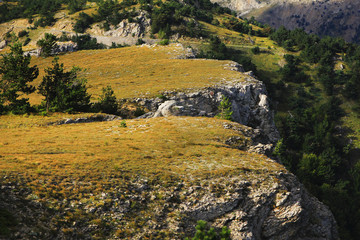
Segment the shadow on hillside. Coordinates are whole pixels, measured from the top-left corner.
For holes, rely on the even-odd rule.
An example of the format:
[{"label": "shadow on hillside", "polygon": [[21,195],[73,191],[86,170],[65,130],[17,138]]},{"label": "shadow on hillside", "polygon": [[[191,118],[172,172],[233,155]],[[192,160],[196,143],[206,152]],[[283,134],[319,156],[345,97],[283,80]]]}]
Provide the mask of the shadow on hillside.
[{"label": "shadow on hillside", "polygon": [[[50,239],[53,237],[48,228],[50,226],[46,226],[45,221],[49,221],[49,211],[42,204],[26,199],[28,191],[25,189],[18,187],[18,185],[13,183],[7,184],[0,182],[1,191],[0,192],[0,239],[29,239],[29,235],[34,237],[31,239]],[[44,222],[41,224],[41,218]]]}]

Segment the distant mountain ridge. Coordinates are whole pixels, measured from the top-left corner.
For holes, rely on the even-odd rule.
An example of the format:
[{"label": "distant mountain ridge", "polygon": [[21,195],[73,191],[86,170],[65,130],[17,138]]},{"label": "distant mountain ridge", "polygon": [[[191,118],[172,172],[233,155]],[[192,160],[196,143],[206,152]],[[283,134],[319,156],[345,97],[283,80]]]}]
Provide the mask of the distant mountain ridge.
[{"label": "distant mountain ridge", "polygon": [[235,11],[241,16],[249,17],[253,16],[260,21],[268,24],[272,27],[276,27],[284,26],[289,29],[302,28],[309,33],[313,33],[323,36],[327,35],[335,37],[342,37],[349,42],[360,42],[360,1],[344,0],[290,0],[286,1],[282,0],[210,0],[214,3],[216,2],[222,6],[227,7]]}]

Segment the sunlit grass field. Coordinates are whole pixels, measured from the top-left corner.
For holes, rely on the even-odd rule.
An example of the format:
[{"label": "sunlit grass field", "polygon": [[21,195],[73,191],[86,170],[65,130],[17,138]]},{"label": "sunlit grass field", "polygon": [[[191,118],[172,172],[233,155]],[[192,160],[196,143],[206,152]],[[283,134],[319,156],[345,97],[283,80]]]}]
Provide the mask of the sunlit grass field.
[{"label": "sunlit grass field", "polygon": [[[250,142],[242,133],[246,127],[236,123],[212,118],[175,117],[131,120],[126,120],[126,128],[122,120],[107,122],[100,122],[60,125],[48,125],[67,117],[76,118],[84,115],[71,115],[58,114],[47,117],[33,116],[1,116],[0,161],[0,184],[5,185],[16,185],[15,191],[25,191],[24,201],[35,201],[55,213],[46,220],[55,232],[60,231],[70,238],[77,228],[78,224],[89,224],[103,228],[110,225],[113,232],[102,233],[95,230],[91,232],[93,239],[104,239],[107,234],[114,234],[121,239],[131,239],[137,232],[148,227],[151,218],[156,224],[159,209],[164,205],[165,201],[162,196],[171,193],[172,189],[181,183],[190,186],[209,184],[213,186],[213,192],[221,193],[221,186],[218,190],[220,178],[223,185],[232,184],[232,178],[253,182],[259,181],[263,184],[273,184],[279,172],[286,172],[283,166],[269,159],[265,156],[239,150],[223,143],[230,137],[239,137],[239,142]],[[131,202],[130,212],[124,214],[122,220],[88,212],[89,207],[107,212],[107,216],[112,216],[114,212],[108,210],[107,206],[115,207],[127,201]],[[148,199],[146,203],[131,197],[137,194],[133,186],[144,181],[150,189],[141,194]],[[151,200],[148,191],[154,189],[157,198]],[[171,218],[176,217],[179,212],[172,210],[167,214]],[[223,124],[232,125],[233,129],[225,129]],[[160,230],[165,234],[169,234],[169,230]],[[167,239],[172,237],[164,237],[160,239]]]},{"label": "sunlit grass field", "polygon": [[[183,176],[188,175],[200,175],[204,176],[236,171],[238,169],[246,169],[264,171],[269,171],[281,167],[264,157],[230,148],[224,144],[225,140],[232,136],[240,136],[246,141],[251,141],[242,136],[241,132],[223,128],[224,121],[219,119],[177,117],[134,120],[126,120],[126,127],[121,127],[121,121],[101,122],[60,125],[46,125],[62,119],[67,115],[58,114],[50,117],[30,116],[0,116],[2,137],[0,141],[0,174],[17,173],[49,177],[57,175],[74,175],[91,179],[93,175],[119,173],[119,169],[128,173],[153,176],[154,174]],[[239,124],[231,123],[241,128],[246,128]]]},{"label": "sunlit grass field", "polygon": [[[59,62],[63,63],[67,70],[70,70],[72,66],[77,66],[85,70],[81,76],[88,80],[89,91],[95,101],[99,95],[103,87],[110,85],[118,98],[128,98],[146,96],[155,96],[166,90],[176,90],[192,88],[200,88],[220,83],[222,81],[241,81],[245,78],[243,74],[235,71],[225,70],[225,66],[231,61],[225,61],[198,59],[175,59],[178,57],[184,55],[184,49],[180,45],[174,44],[167,46],[135,46],[116,49],[96,50],[80,51],[60,56]],[[52,66],[53,58],[33,57],[31,64],[39,66],[40,72],[39,77],[34,81],[34,85],[38,85],[44,75],[44,69]],[[32,103],[40,103],[42,98],[39,94],[34,94],[29,97]]]}]

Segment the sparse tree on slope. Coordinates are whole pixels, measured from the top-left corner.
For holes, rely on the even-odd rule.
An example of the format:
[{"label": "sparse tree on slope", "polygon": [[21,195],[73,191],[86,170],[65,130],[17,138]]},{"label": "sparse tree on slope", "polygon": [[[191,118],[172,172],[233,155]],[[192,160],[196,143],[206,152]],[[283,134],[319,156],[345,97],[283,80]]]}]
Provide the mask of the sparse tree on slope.
[{"label": "sparse tree on slope", "polygon": [[11,53],[2,55],[2,58],[0,62],[0,73],[1,77],[0,82],[0,101],[9,106],[9,110],[20,113],[26,112],[29,106],[28,99],[24,98],[18,99],[22,94],[30,94],[35,91],[35,87],[31,86],[30,83],[38,76],[39,72],[37,66],[29,67],[31,56],[29,55],[24,55],[21,43],[16,43],[11,46]]},{"label": "sparse tree on slope", "polygon": [[45,98],[46,111],[67,111],[65,112],[74,111],[82,111],[87,109],[89,105],[90,101],[90,95],[87,94],[86,80],[78,78],[78,73],[80,69],[75,67],[70,71],[64,71],[64,65],[58,63],[58,59],[59,58],[55,57],[53,63],[53,67],[45,69],[46,74],[38,88],[40,94],[42,94]]},{"label": "sparse tree on slope", "polygon": [[41,56],[47,57],[52,55],[54,50],[56,46],[56,43],[57,39],[55,35],[49,33],[45,33],[45,37],[37,42],[37,44],[41,49]]}]

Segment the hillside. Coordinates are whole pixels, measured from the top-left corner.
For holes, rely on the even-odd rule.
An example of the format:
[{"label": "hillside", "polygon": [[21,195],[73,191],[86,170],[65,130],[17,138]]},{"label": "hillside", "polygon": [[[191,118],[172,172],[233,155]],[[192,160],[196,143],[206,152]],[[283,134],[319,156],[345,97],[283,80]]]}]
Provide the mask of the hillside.
[{"label": "hillside", "polygon": [[289,29],[302,28],[309,33],[312,33],[323,36],[327,35],[335,37],[341,37],[350,42],[360,42],[359,33],[360,3],[356,1],[346,0],[301,0],[303,1],[295,0],[286,1],[274,0],[259,1],[251,0],[211,0],[218,3],[222,6],[227,7],[235,11],[241,16],[249,18],[253,16],[261,22],[266,23],[273,27],[277,28],[283,26]]},{"label": "hillside", "polygon": [[[132,238],[182,239],[186,236],[193,236],[196,221],[202,219],[218,230],[223,226],[230,227],[232,239],[305,239],[337,239],[335,216],[341,239],[356,239],[359,234],[360,169],[358,149],[360,136],[358,131],[360,82],[360,47],[338,39],[317,37],[300,30],[272,29],[252,19],[237,18],[234,12],[207,1],[178,0],[158,1],[71,1],[69,5],[61,0],[22,0],[17,3],[0,3],[0,32],[2,53],[8,54],[18,39],[32,56],[29,66],[37,65],[40,74],[30,85],[39,87],[46,70],[54,66],[54,57],[47,57],[45,50],[35,43],[55,33],[58,46],[46,53],[57,56],[68,72],[76,65],[84,70],[66,87],[75,88],[86,79],[87,91],[92,97],[82,108],[58,107],[56,101],[70,97],[58,95],[49,108],[37,89],[30,95],[23,94],[15,100],[4,91],[6,85],[0,85],[0,129],[4,135],[0,149],[0,166],[4,191],[0,198],[0,233],[3,237],[49,239],[57,237],[66,239],[83,238],[115,239]],[[43,3],[54,4],[46,9]],[[328,205],[332,212],[315,198]],[[219,116],[233,121],[218,120]],[[77,2],[82,6],[69,6]]]},{"label": "hillside", "polygon": [[[208,118],[171,117],[140,120],[127,120],[124,128],[119,121],[56,125],[56,120],[74,116],[57,115],[50,117],[22,116],[17,117],[1,116],[2,139],[0,146],[1,159],[0,168],[2,190],[0,196],[0,210],[12,220],[1,227],[1,234],[8,233],[11,239],[35,237],[39,239],[61,238],[104,239],[132,238],[180,239],[194,231],[195,222],[200,219],[210,221],[216,227],[229,226],[233,239],[248,237],[255,239],[265,235],[270,239],[277,239],[280,235],[290,239],[298,239],[304,237],[336,239],[335,223],[329,210],[308,194],[292,175],[287,172],[283,166],[264,156],[240,150],[251,144],[252,129],[235,123]],[[229,139],[238,139],[235,144],[227,143]],[[305,229],[309,229],[311,233],[306,233]]]},{"label": "hillside", "polygon": [[[118,98],[153,97],[160,95],[165,91],[178,90],[189,88],[199,88],[214,85],[223,82],[235,80],[240,82],[244,80],[244,76],[236,71],[231,71],[231,65],[236,63],[229,61],[210,60],[202,59],[185,59],[194,56],[191,48],[185,48],[180,44],[172,44],[167,46],[143,45],[116,49],[94,50],[80,51],[58,57],[65,67],[69,69],[73,66],[77,66],[85,70],[82,76],[86,78],[90,87],[89,91],[92,95],[94,100],[99,96],[103,87],[110,85]],[[43,77],[44,73],[43,69],[51,67],[53,58],[32,58],[32,64],[36,65],[42,70],[38,78],[34,81],[34,85],[38,85]],[[39,95],[30,96],[31,102],[39,104],[42,100]]]}]

